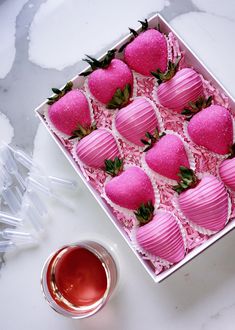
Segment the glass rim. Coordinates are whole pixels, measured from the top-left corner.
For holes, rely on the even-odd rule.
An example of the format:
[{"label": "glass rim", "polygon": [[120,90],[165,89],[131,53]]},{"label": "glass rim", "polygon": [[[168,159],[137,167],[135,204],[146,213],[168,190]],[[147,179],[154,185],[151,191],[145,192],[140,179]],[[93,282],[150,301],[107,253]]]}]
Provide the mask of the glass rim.
[{"label": "glass rim", "polygon": [[[115,261],[113,257],[106,247],[99,242],[94,240],[83,240],[79,241],[70,244],[66,244],[55,250],[50,254],[44,263],[41,272],[40,280],[42,292],[45,299],[52,309],[58,313],[68,317],[71,317],[75,319],[79,319],[86,318],[93,315],[99,311],[103,307],[107,301],[109,297],[111,288],[111,273],[108,267],[105,262],[101,252],[97,251],[98,250],[91,246],[93,244],[100,245],[98,246],[105,250],[112,259],[114,263],[117,273],[117,267]],[[51,260],[55,255],[61,251],[66,248],[75,247],[79,246],[83,247],[95,255],[99,259],[103,266],[105,271],[107,282],[107,286],[102,298],[98,299],[98,305],[93,309],[85,311],[84,309],[77,307],[77,311],[69,311],[59,305],[51,295],[47,283],[47,271],[49,264]],[[78,314],[80,310],[81,314]]]}]

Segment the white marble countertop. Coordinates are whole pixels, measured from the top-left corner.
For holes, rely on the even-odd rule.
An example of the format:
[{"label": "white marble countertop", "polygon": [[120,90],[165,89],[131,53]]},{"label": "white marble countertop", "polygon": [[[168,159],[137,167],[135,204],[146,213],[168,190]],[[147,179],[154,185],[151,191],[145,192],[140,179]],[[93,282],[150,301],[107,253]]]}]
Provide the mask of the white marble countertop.
[{"label": "white marble countertop", "polygon": [[[76,179],[79,185],[78,193],[64,196],[73,206],[73,211],[65,208],[56,202],[48,201],[50,219],[47,225],[47,231],[39,247],[4,257],[0,273],[0,330],[42,330],[56,329],[105,330],[180,329],[233,330],[235,322],[235,265],[234,258],[235,244],[233,232],[202,254],[161,284],[155,284],[151,279],[70,166],[42,126],[38,125],[32,109],[48,96],[51,86],[59,86],[73,76],[85,65],[80,60],[84,53],[97,55],[126,33],[128,26],[135,26],[137,20],[145,18],[159,10],[232,94],[235,96],[234,36],[235,32],[235,2],[231,0],[184,0],[180,1],[148,0],[140,2],[132,0],[115,2],[109,1],[43,0],[0,0],[0,112],[0,141],[5,140],[33,152],[34,158],[45,169],[46,173]],[[117,248],[120,265],[120,286],[114,297],[104,309],[96,315],[86,320],[77,321],[64,318],[51,310],[45,302],[40,290],[40,272],[45,258],[60,245],[87,237],[103,239]]]}]

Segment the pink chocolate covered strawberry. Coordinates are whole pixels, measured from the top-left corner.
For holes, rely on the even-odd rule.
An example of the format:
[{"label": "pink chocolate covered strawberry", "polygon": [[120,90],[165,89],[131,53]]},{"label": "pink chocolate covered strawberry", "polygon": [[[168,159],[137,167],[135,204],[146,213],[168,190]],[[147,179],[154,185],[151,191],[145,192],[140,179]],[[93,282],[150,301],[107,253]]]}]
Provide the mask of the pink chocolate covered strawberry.
[{"label": "pink chocolate covered strawberry", "polygon": [[[124,55],[124,59],[130,68],[143,75],[147,76],[151,76],[151,72],[158,69],[164,72],[167,70],[167,63],[168,55],[167,44],[165,36],[156,29],[149,29],[139,34],[135,33],[135,39],[131,42],[125,47]],[[132,29],[131,32],[135,32]]]},{"label": "pink chocolate covered strawberry", "polygon": [[228,109],[218,105],[211,105],[193,116],[188,125],[187,129],[190,137],[194,143],[204,147],[213,152],[224,155],[224,154],[228,154],[233,143],[233,123],[231,115]]},{"label": "pink chocolate covered strawberry", "polygon": [[88,102],[86,96],[79,89],[71,90],[72,86],[72,82],[70,82],[61,90],[54,88],[52,89],[56,94],[48,99],[48,103],[50,106],[48,110],[48,116],[49,120],[56,129],[65,134],[71,137],[80,126],[88,130],[91,126],[91,116]]},{"label": "pink chocolate covered strawberry", "polygon": [[180,209],[187,219],[194,224],[202,228],[215,232],[221,230],[227,222],[229,205],[228,196],[227,192],[222,182],[212,175],[205,176],[200,180],[196,177],[192,170],[181,166],[180,170],[181,182],[173,188],[180,194],[178,197],[178,202]]},{"label": "pink chocolate covered strawberry", "polygon": [[170,179],[177,180],[178,182],[179,178],[178,174],[179,172],[180,166],[190,167],[187,154],[183,143],[181,139],[177,136],[173,134],[167,134],[162,136],[159,140],[155,142],[151,149],[147,151],[145,156],[145,160],[147,164],[152,170],[161,175]]},{"label": "pink chocolate covered strawberry", "polygon": [[230,151],[231,151],[230,156],[221,163],[219,167],[219,174],[221,179],[226,186],[233,191],[235,191],[235,145],[233,144]]},{"label": "pink chocolate covered strawberry", "polygon": [[180,113],[187,107],[195,102],[201,97],[203,96],[203,88],[202,81],[198,73],[194,70],[190,68],[183,68],[176,73],[171,79],[164,82],[158,87],[157,92],[157,96],[159,103],[163,106],[176,112]]},{"label": "pink chocolate covered strawberry", "polygon": [[137,218],[139,217],[145,221],[152,219],[154,208],[153,206],[155,202],[154,190],[151,182],[147,174],[139,167],[134,166],[127,169],[117,176],[109,181],[105,186],[105,191],[106,195],[113,203],[117,205],[131,210],[135,210]]},{"label": "pink chocolate covered strawberry", "polygon": [[137,229],[136,237],[138,244],[148,252],[165,260],[171,263],[176,263],[183,259],[185,254],[184,241],[178,224],[175,218],[171,213],[162,210],[158,210],[155,214],[152,220],[148,223],[141,226]]},{"label": "pink chocolate covered strawberry", "polygon": [[84,164],[93,168],[98,168],[105,169],[105,160],[113,160],[119,156],[119,150],[116,141],[113,136],[111,132],[105,129],[100,128],[94,131],[88,135],[84,137],[77,143],[76,148],[76,154],[78,157]]},{"label": "pink chocolate covered strawberry", "polygon": [[88,79],[88,83],[89,89],[92,94],[96,99],[102,103],[106,104],[106,108],[112,109],[119,108],[127,104],[132,93],[133,85],[133,76],[131,71],[127,65],[123,61],[119,59],[114,59],[115,51],[117,50],[110,50],[107,54],[103,60],[99,61],[89,56],[85,61],[89,63],[92,69],[81,74],[84,76],[89,75]]},{"label": "pink chocolate covered strawberry", "polygon": [[140,140],[144,138],[147,131],[153,134],[156,128],[159,128],[159,125],[156,113],[151,103],[145,97],[140,97],[135,99],[128,105],[120,110],[117,114],[115,120],[115,126],[117,130],[120,134],[122,136],[127,140],[139,146],[143,146],[143,142]]}]

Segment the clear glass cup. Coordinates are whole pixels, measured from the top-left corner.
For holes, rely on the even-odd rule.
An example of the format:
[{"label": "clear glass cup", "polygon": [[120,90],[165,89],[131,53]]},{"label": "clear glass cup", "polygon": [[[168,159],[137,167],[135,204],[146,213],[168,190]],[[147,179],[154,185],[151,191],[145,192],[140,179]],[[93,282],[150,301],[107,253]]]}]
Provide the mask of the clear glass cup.
[{"label": "clear glass cup", "polygon": [[[107,249],[99,243],[94,241],[84,240],[68,245],[62,247],[50,255],[44,264],[41,275],[41,285],[44,296],[49,305],[57,312],[65,316],[76,319],[86,318],[98,312],[108,301],[116,286],[118,273],[116,264],[113,257]],[[89,282],[89,275],[92,279],[92,283],[96,283],[96,273],[93,268],[92,271],[88,273],[88,280],[85,274],[85,280],[83,279],[84,275],[83,273],[80,277],[79,270],[79,266],[76,270],[75,283],[73,280],[69,283],[70,278],[66,280],[66,290],[61,290],[59,284],[59,279],[66,270],[66,263],[63,267],[64,260],[77,252],[82,251],[90,258],[91,256],[91,267],[97,264],[99,267],[97,274],[102,275],[105,280],[105,286],[102,291],[102,296],[97,296],[97,300],[91,303],[87,304],[87,302],[84,304],[80,302],[76,303],[65,296],[71,287],[73,291],[74,285],[78,288],[77,293],[79,297],[79,283]],[[81,292],[83,292],[84,287],[81,285]],[[92,287],[87,290],[94,290]]]}]

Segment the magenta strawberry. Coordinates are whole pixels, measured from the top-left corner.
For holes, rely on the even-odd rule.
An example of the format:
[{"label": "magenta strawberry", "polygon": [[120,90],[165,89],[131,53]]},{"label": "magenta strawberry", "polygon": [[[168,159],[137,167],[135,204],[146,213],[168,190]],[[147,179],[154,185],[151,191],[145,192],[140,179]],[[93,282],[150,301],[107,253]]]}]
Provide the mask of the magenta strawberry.
[{"label": "magenta strawberry", "polygon": [[175,180],[179,180],[178,172],[179,173],[180,166],[190,167],[187,154],[183,143],[181,139],[177,136],[173,134],[167,134],[162,136],[159,140],[155,142],[152,148],[146,152],[145,159],[146,163],[152,170],[161,175],[167,178]]},{"label": "magenta strawberry", "polygon": [[192,170],[181,166],[180,173],[181,180],[178,185],[173,188],[180,194],[178,197],[178,204],[180,209],[186,218],[192,223],[202,228],[215,232],[221,230],[226,224],[228,217],[229,207],[228,194],[222,182],[212,175],[206,175],[200,181],[195,175]]},{"label": "magenta strawberry", "polygon": [[234,143],[230,149],[230,156],[221,163],[219,167],[219,174],[221,179],[226,186],[233,191],[235,191],[235,150],[235,146]]},{"label": "magenta strawberry", "polygon": [[137,229],[136,238],[139,245],[148,252],[165,260],[172,263],[176,263],[184,258],[185,252],[184,243],[180,228],[175,218],[171,213],[162,210],[158,210],[155,214],[152,220]]},{"label": "magenta strawberry", "polygon": [[151,72],[158,69],[164,72],[167,70],[167,63],[168,55],[167,44],[165,36],[161,33],[155,29],[149,29],[143,32],[136,36],[134,40],[128,44],[125,48],[124,55],[124,59],[130,68],[143,75],[147,76],[151,76]]},{"label": "magenta strawberry", "polygon": [[127,140],[139,146],[143,146],[143,142],[140,140],[144,138],[147,131],[153,134],[156,128],[159,128],[158,120],[154,109],[151,103],[144,97],[140,97],[135,99],[128,105],[120,110],[117,114],[115,118],[115,126],[120,135],[124,137]]},{"label": "magenta strawberry", "polygon": [[142,221],[147,221],[150,219],[152,219],[154,208],[153,206],[155,202],[154,190],[151,181],[146,173],[139,167],[134,166],[127,169],[120,174],[109,181],[105,186],[105,191],[106,195],[110,201],[119,206],[127,209],[134,210],[136,215],[137,219],[142,219]]},{"label": "magenta strawberry", "polygon": [[198,113],[193,116],[188,125],[187,130],[190,137],[195,144],[202,146],[211,151],[223,155],[228,154],[233,143],[233,121],[229,110],[221,106],[217,105],[211,105],[211,106],[202,110]]},{"label": "magenta strawberry", "polygon": [[105,129],[100,129],[95,130],[88,135],[82,138],[76,145],[76,154],[79,159],[86,165],[93,168],[98,168],[105,169],[106,166],[105,163],[106,160],[115,160],[115,158],[120,156],[118,147],[116,141],[113,136],[111,132]]},{"label": "magenta strawberry", "polygon": [[48,103],[50,106],[48,110],[48,116],[49,120],[55,128],[66,135],[71,136],[75,134],[75,131],[81,127],[85,129],[91,129],[91,116],[88,102],[86,96],[79,89],[71,90],[72,86],[72,82],[70,82],[61,90],[54,88],[52,89],[56,94],[48,99]]},{"label": "magenta strawberry", "polygon": [[92,69],[81,74],[84,76],[89,75],[88,79],[88,83],[89,89],[92,94],[96,99],[102,103],[106,104],[106,107],[110,109],[120,108],[128,103],[129,99],[132,94],[133,86],[133,76],[131,71],[127,65],[123,61],[119,59],[114,59],[115,50],[108,51],[106,56],[103,60],[99,61],[89,56],[85,61],[89,63]]},{"label": "magenta strawberry", "polygon": [[198,73],[194,70],[190,68],[185,68],[180,70],[169,80],[160,84],[157,90],[157,96],[159,103],[163,106],[176,112],[181,113],[184,109],[188,107],[190,103],[192,104],[198,100],[199,98],[203,96],[203,87],[201,78]]}]

